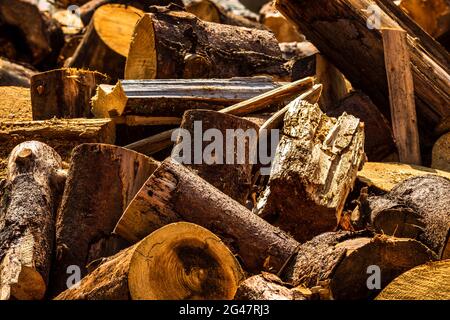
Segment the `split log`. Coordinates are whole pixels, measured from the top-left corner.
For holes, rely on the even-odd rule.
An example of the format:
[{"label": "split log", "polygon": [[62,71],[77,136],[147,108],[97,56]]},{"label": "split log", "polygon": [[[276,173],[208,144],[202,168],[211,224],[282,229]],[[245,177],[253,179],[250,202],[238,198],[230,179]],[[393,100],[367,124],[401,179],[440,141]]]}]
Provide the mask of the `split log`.
[{"label": "split log", "polygon": [[[172,157],[192,170],[202,178],[230,197],[242,204],[246,203],[252,182],[252,166],[256,164],[259,127],[252,122],[238,117],[214,111],[202,110],[190,110],[185,112],[172,153]],[[214,135],[207,136],[214,131]]]},{"label": "split log", "polygon": [[[436,259],[435,254],[417,240],[396,238],[378,235],[374,237],[366,231],[354,233],[340,231],[324,233],[301,245],[297,254],[287,266],[280,278],[294,286],[303,285],[310,288],[316,286],[320,283],[327,283],[332,298],[339,300],[355,300],[373,298],[389,283],[396,277],[406,271],[416,266]],[[377,268],[379,272],[377,281],[369,279],[372,275],[376,276]]]},{"label": "split log", "polygon": [[[329,118],[322,112],[317,104],[313,105],[303,100],[299,97],[292,102],[285,116],[282,134],[271,169],[269,183],[258,201],[255,213],[289,233],[300,242],[304,242],[321,233],[333,230],[340,219],[346,199],[354,184],[358,170],[365,160],[364,149],[364,135],[363,126],[358,119],[350,115],[344,114],[339,119]],[[286,197],[285,194],[295,194],[295,197]]]},{"label": "split log", "polygon": [[396,151],[395,145],[390,124],[368,96],[359,91],[354,91],[339,101],[336,107],[325,113],[329,116],[337,118],[345,112],[358,118],[364,123],[365,139],[364,148],[365,146],[365,152],[369,161],[381,161],[392,153]]},{"label": "split log", "polygon": [[69,160],[73,148],[79,144],[92,142],[105,143],[114,143],[115,139],[115,125],[111,120],[103,119],[82,119],[56,120],[33,121],[12,121],[0,120],[0,143],[2,147],[0,150],[0,178],[4,176],[6,167],[6,159],[9,153],[19,143],[30,140],[35,140],[43,142],[54,148],[61,156],[65,161]]},{"label": "split log", "polygon": [[443,34],[450,29],[450,3],[445,0],[400,0],[400,8],[406,12],[410,17],[428,33],[432,36],[436,38]]},{"label": "split log", "polygon": [[134,31],[125,70],[125,79],[186,78],[228,78],[240,76],[270,75],[280,79],[290,79],[290,73],[284,66],[285,61],[282,57],[278,44],[272,33],[268,31],[211,23],[202,21],[192,14],[181,11],[170,11],[166,8],[154,6],[152,13],[144,15],[137,24]]},{"label": "split log", "polygon": [[184,0],[186,11],[191,13],[195,15],[199,18],[204,21],[244,27],[253,28],[264,29],[264,26],[257,21],[257,15],[252,14],[250,19],[246,16],[241,15],[239,12],[228,10],[222,6],[227,4],[222,1],[204,0]]},{"label": "split log", "polygon": [[261,275],[256,275],[249,278],[242,282],[239,287],[234,298],[236,300],[308,300],[298,290],[294,290],[289,288],[275,275],[263,272]]},{"label": "split log", "polygon": [[136,242],[163,225],[183,220],[201,225],[218,235],[232,251],[242,259],[244,269],[253,272],[258,272],[264,269],[268,271],[273,270],[277,272],[298,246],[298,242],[252,213],[247,209],[209,184],[190,170],[170,158],[165,160],[147,181],[130,204],[113,231],[131,242]]},{"label": "split log", "polygon": [[140,10],[131,6],[126,6],[115,4],[109,4],[100,7],[95,12],[82,40],[74,54],[70,59],[66,61],[65,67],[81,68],[93,70],[106,74],[112,79],[116,80],[124,77],[124,72],[125,64],[135,24],[144,13]]},{"label": "split log", "polygon": [[186,110],[195,109],[205,109],[218,110],[277,88],[279,84],[274,82],[268,77],[255,77],[251,78],[242,78],[202,80],[193,79],[187,80],[170,79],[166,80],[119,80],[115,86],[107,85],[100,85],[97,90],[97,94],[92,98],[92,111],[96,117],[112,117],[126,115],[173,117],[181,117]]},{"label": "split log", "polygon": [[78,287],[71,288],[60,294],[56,299],[61,300],[71,299],[104,300],[165,300],[208,299],[232,299],[243,276],[242,270],[235,258],[219,238],[209,231],[194,224],[181,222],[168,225],[157,230],[138,243],[110,258],[82,280]]},{"label": "split log", "polygon": [[448,195],[450,194],[450,179],[430,175],[411,178],[404,181],[395,186],[385,197],[368,197],[372,224],[376,231],[395,236],[400,237],[416,239],[435,252],[440,259],[450,259],[450,199]]},{"label": "split log", "polygon": [[445,260],[426,264],[416,267],[406,272],[393,280],[376,298],[376,300],[450,300],[450,260]]},{"label": "split log", "polygon": [[0,86],[11,86],[30,87],[30,79],[36,72],[25,67],[8,61],[0,58]]},{"label": "split log", "polygon": [[274,33],[277,39],[280,43],[285,42],[301,42],[305,41],[305,37],[301,33],[294,24],[287,20],[274,6],[273,2],[271,1],[263,6],[259,12],[260,18],[260,22]]},{"label": "split log", "polygon": [[432,163],[431,168],[438,169],[450,172],[450,132],[445,134],[437,140],[433,147],[432,154]]},{"label": "split log", "polygon": [[4,87],[0,86],[0,122],[5,121],[32,120],[31,103],[30,91],[28,88],[20,87],[16,87],[10,86]]},{"label": "split log", "polygon": [[[375,2],[369,0],[355,1],[346,0],[342,1],[330,1],[326,0],[310,1],[276,0],[276,8],[297,24],[307,37],[320,51],[332,63],[349,79],[353,86],[366,92],[380,109],[386,118],[390,119],[389,98],[381,34],[380,30],[368,28],[367,22],[374,20],[373,6]],[[378,12],[381,18],[380,26],[395,28],[399,26],[408,32],[408,48],[411,60],[415,90],[417,111],[422,137],[429,135],[429,128],[433,128],[444,118],[450,115],[448,104],[450,97],[448,86],[450,79],[448,72],[450,61],[448,53],[423,31],[398,13],[395,9],[402,11],[390,0],[376,0],[375,3],[384,9]]]},{"label": "split log", "polygon": [[10,154],[8,165],[8,179],[1,199],[0,216],[0,300],[17,299],[42,299],[46,291],[53,248],[54,226],[55,214],[64,179],[59,177],[62,167],[61,157],[50,147],[37,141],[28,141],[17,146]]},{"label": "split log", "polygon": [[31,100],[34,120],[43,120],[55,118],[91,118],[90,100],[94,94],[98,84],[108,82],[108,77],[98,72],[67,68],[65,69],[58,69],[34,75],[31,79]]},{"label": "split log", "polygon": [[56,62],[57,54],[64,43],[64,37],[60,25],[54,20],[47,15],[39,11],[39,8],[31,2],[26,0],[2,0],[0,3],[0,19],[4,24],[12,27],[20,36],[12,40],[17,48],[23,48],[23,44],[26,43],[23,54],[30,60],[25,62],[35,65],[39,65]]},{"label": "split log", "polygon": [[56,223],[56,257],[52,280],[53,293],[58,293],[66,289],[67,269],[70,265],[79,265],[82,277],[87,273],[86,267],[91,261],[117,253],[104,250],[108,242],[115,241],[111,234],[117,222],[128,205],[147,179],[158,166],[157,162],[146,156],[117,146],[100,144],[83,144],[74,149],[61,205],[58,211]]},{"label": "split log", "polygon": [[414,98],[414,86],[412,74],[410,66],[410,60],[407,45],[407,35],[405,31],[401,29],[391,29],[383,28],[382,33],[386,70],[388,81],[390,103],[392,123],[394,138],[397,146],[400,162],[404,163],[420,165],[421,161],[420,146],[415,103]]},{"label": "split log", "polygon": [[[229,114],[242,116],[263,110],[270,105],[281,103],[295,95],[303,92],[311,88],[314,83],[314,78],[308,77],[271,90],[255,97],[241,102],[221,110],[218,112]],[[124,147],[149,155],[150,155],[169,147],[172,145],[171,137],[172,137],[174,130],[169,130],[130,144]]]},{"label": "split log", "polygon": [[427,175],[436,175],[450,179],[450,172],[419,166],[402,164],[400,163],[388,163],[366,162],[362,170],[358,172],[358,180],[372,189],[382,192],[388,192],[394,188],[399,183],[413,177]]}]

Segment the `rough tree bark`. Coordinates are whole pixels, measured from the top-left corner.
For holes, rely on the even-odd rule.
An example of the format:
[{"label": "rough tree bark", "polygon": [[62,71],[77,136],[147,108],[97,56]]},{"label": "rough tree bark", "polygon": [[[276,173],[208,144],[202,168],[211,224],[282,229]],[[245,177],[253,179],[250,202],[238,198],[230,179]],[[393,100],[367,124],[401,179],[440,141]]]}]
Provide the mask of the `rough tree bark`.
[{"label": "rough tree bark", "polygon": [[450,180],[446,178],[430,175],[411,178],[402,182],[397,185],[384,197],[369,197],[368,200],[372,224],[376,231],[395,236],[400,237],[416,239],[420,241],[436,253],[440,259],[450,259],[450,199],[448,195],[450,194]]},{"label": "rough tree bark", "polygon": [[145,14],[139,21],[135,28],[126,65],[125,74],[126,79],[183,78],[229,78],[238,76],[269,75],[282,79],[289,79],[290,75],[287,69],[283,65],[286,61],[281,57],[281,53],[274,35],[268,31],[212,23],[202,21],[192,14],[181,11],[171,11],[167,8],[154,6],[151,14]]},{"label": "rough tree bark", "polygon": [[56,221],[56,259],[52,274],[52,293],[58,293],[65,289],[67,277],[67,267],[71,265],[79,266],[83,277],[87,272],[87,264],[95,260],[115,253],[127,243],[111,235],[115,225],[125,209],[147,179],[156,168],[159,163],[146,156],[117,146],[101,144],[83,144],[74,149],[68,174],[66,185]]},{"label": "rough tree bark", "polygon": [[217,236],[202,227],[189,223],[181,222],[168,225],[157,230],[135,245],[122,251],[110,258],[82,280],[78,287],[69,289],[59,295],[56,299],[61,300],[70,299],[107,300],[150,300],[209,299],[232,299],[239,283],[243,278],[243,273],[241,268],[233,255]]},{"label": "rough tree bark", "polygon": [[46,291],[52,255],[54,236],[54,219],[64,179],[62,172],[62,162],[60,157],[51,147],[36,141],[28,141],[16,146],[9,156],[8,169],[8,179],[3,189],[0,210],[0,299],[42,299]]}]

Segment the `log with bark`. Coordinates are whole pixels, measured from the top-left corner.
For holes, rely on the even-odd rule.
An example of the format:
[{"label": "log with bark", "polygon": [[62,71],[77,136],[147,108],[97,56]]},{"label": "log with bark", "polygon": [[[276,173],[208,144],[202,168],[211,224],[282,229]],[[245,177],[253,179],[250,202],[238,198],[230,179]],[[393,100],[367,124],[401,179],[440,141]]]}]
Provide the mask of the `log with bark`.
[{"label": "log with bark", "polygon": [[[271,105],[281,103],[295,95],[303,93],[312,87],[314,83],[314,78],[308,77],[281,86],[257,96],[222,109],[218,112],[235,115],[242,116],[261,111],[268,108]],[[146,138],[125,146],[127,148],[149,155],[153,154],[172,146],[171,138],[174,131],[173,129]]]},{"label": "log with bark", "polygon": [[80,266],[81,276],[84,276],[87,272],[86,266],[92,261],[115,254],[128,243],[111,234],[117,222],[128,205],[147,179],[158,166],[157,162],[146,156],[117,146],[102,144],[83,144],[74,149],[61,205],[58,212],[56,223],[56,257],[52,280],[52,289],[54,294],[61,292],[66,288],[67,268],[71,265]]},{"label": "log with bark", "polygon": [[[347,196],[353,187],[359,167],[365,162],[364,147],[364,131],[360,120],[350,115],[345,114],[337,119],[328,117],[322,112],[317,104],[313,105],[299,98],[291,102],[284,119],[284,126],[272,165],[268,186],[261,196],[255,209],[255,213],[289,233],[300,242],[304,242],[321,233],[333,230],[340,219]],[[296,194],[292,197],[286,197],[285,194]]]},{"label": "log with bark", "polygon": [[305,41],[305,38],[293,23],[286,19],[274,6],[273,2],[271,1],[263,6],[259,12],[260,17],[259,19],[261,23],[272,31],[275,35],[280,43],[285,42],[301,42]]},{"label": "log with bark", "polygon": [[31,100],[34,120],[44,120],[54,118],[91,118],[91,111],[90,100],[94,94],[97,86],[101,83],[108,83],[109,80],[107,76],[94,71],[81,70],[70,68],[58,69],[45,72],[34,75],[31,79]]},{"label": "log with bark", "polygon": [[0,58],[0,86],[11,86],[30,87],[30,79],[36,72],[21,65],[16,64],[4,59]]},{"label": "log with bark", "polygon": [[268,31],[212,23],[202,21],[192,14],[181,11],[171,11],[167,8],[154,6],[151,13],[144,15],[136,25],[126,64],[125,79],[183,78],[229,78],[239,76],[270,75],[280,79],[290,79],[290,74],[284,65],[286,61],[281,57],[281,53],[274,35]]},{"label": "log with bark", "polygon": [[0,177],[5,176],[6,163],[6,159],[9,153],[19,143],[29,140],[35,140],[43,142],[54,148],[61,156],[63,160],[68,161],[73,148],[79,144],[92,142],[105,143],[114,143],[115,139],[115,123],[108,119],[52,119],[54,120],[32,121],[22,121],[0,120],[0,143],[2,147],[0,149]]},{"label": "log with bark", "polygon": [[76,50],[73,56],[66,61],[65,66],[68,67],[89,69],[103,73],[107,75],[114,80],[123,78],[125,65],[135,24],[144,13],[143,11],[131,6],[125,6],[117,4],[107,4],[97,9],[94,14],[91,21],[88,26],[83,39]]},{"label": "log with bark", "polygon": [[[369,231],[363,231],[354,233],[341,231],[324,233],[301,245],[296,255],[286,267],[280,276],[282,280],[294,286],[303,285],[310,288],[323,284],[330,292],[331,298],[339,300],[353,300],[373,298],[393,279],[404,272],[416,266],[436,259],[434,253],[421,243],[413,239],[397,238],[379,235],[374,237]],[[371,279],[371,274],[378,278]]]},{"label": "log with bark", "polygon": [[[430,134],[428,128],[433,128],[444,118],[450,115],[448,104],[450,97],[448,86],[450,79],[448,72],[450,61],[448,53],[436,42],[406,17],[390,0],[362,1],[330,1],[326,0],[310,1],[276,0],[276,8],[297,24],[311,42],[349,79],[353,86],[366,92],[389,120],[390,118],[389,98],[381,34],[380,29],[368,28],[367,21],[374,21],[374,16],[380,16],[381,22],[379,27],[401,27],[408,32],[408,48],[410,55],[414,82],[417,110],[422,138],[426,142],[425,146],[431,142],[425,138]],[[382,8],[374,14],[372,9],[374,4],[378,4]]]},{"label": "log with bark", "polygon": [[432,262],[414,268],[404,273],[392,281],[376,298],[376,300],[450,300],[450,260],[446,260],[444,261]]},{"label": "log with bark", "polygon": [[225,243],[242,261],[244,269],[253,272],[264,270],[277,272],[296,249],[299,244],[285,233],[257,216],[240,204],[227,196],[185,167],[170,158],[165,160],[146,182],[126,210],[113,231],[131,242],[136,242],[163,225],[179,221],[186,221],[198,224],[217,234]]},{"label": "log with bark", "polygon": [[214,111],[204,110],[188,110],[184,114],[172,153],[172,157],[193,171],[206,181],[224,193],[242,204],[246,203],[252,183],[252,167],[257,161],[258,132],[259,128],[255,123],[238,117]]},{"label": "log with bark", "polygon": [[180,222],[168,225],[157,230],[136,244],[109,258],[96,269],[85,277],[77,287],[71,288],[60,294],[56,299],[61,300],[74,299],[97,300],[101,299],[114,300],[181,300],[192,299],[199,300],[232,299],[240,282],[243,278],[243,272],[234,256],[218,237],[206,229],[191,223]]},{"label": "log with bark", "polygon": [[399,183],[413,177],[425,175],[433,175],[445,177],[450,180],[450,172],[419,166],[403,164],[401,163],[390,163],[366,162],[362,170],[358,172],[358,180],[362,183],[378,193],[385,193],[390,191]]},{"label": "log with bark", "polygon": [[450,259],[450,199],[448,196],[450,193],[450,179],[431,175],[410,178],[398,184],[386,196],[370,197],[367,200],[371,224],[376,231],[381,233],[398,237],[416,239],[435,252],[440,259]]},{"label": "log with bark", "polygon": [[130,115],[154,117],[181,117],[186,110],[193,109],[205,109],[218,110],[231,105],[254,97],[278,87],[278,83],[274,82],[268,77],[253,77],[251,78],[211,79],[198,79],[180,80],[176,79],[158,80],[119,80],[115,86],[107,85],[99,85],[96,95],[92,99],[92,111],[96,117],[115,117],[125,115]]},{"label": "log with bark", "polygon": [[337,106],[331,110],[326,112],[327,115],[333,117],[338,117],[345,112],[358,118],[364,123],[365,141],[364,145],[366,154],[369,161],[381,161],[392,153],[396,151],[391,128],[389,123],[387,120],[374,104],[369,97],[360,91],[354,91],[339,101],[337,102]]},{"label": "log with bark", "polygon": [[31,103],[30,91],[28,88],[11,86],[6,86],[4,87],[0,86],[0,121],[32,120]]},{"label": "log with bark", "polygon": [[10,154],[8,161],[8,175],[6,185],[1,189],[0,222],[0,300],[17,299],[42,299],[46,292],[52,254],[54,238],[54,220],[57,207],[64,180],[61,157],[50,147],[37,141],[29,141],[17,145]]},{"label": "log with bark", "polygon": [[64,41],[64,37],[60,25],[48,15],[39,11],[39,8],[33,2],[25,0],[2,0],[0,3],[0,28],[9,28],[10,32],[8,33],[12,38],[13,43],[19,53],[18,59],[23,58],[25,62],[41,67],[49,65],[55,65],[59,50],[63,47]]}]

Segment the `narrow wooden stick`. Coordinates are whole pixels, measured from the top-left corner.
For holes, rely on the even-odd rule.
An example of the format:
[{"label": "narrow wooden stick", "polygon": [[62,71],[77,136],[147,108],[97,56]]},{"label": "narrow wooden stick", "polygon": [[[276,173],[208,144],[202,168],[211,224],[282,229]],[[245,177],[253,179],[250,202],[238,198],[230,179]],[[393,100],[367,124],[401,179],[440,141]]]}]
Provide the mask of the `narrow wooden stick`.
[{"label": "narrow wooden stick", "polygon": [[412,74],[410,66],[410,58],[408,50],[407,37],[406,31],[399,29],[392,29],[384,28],[382,32],[386,70],[388,80],[390,104],[392,121],[393,132],[399,155],[400,162],[419,165],[421,164],[420,146],[415,103],[414,96],[414,86]]}]

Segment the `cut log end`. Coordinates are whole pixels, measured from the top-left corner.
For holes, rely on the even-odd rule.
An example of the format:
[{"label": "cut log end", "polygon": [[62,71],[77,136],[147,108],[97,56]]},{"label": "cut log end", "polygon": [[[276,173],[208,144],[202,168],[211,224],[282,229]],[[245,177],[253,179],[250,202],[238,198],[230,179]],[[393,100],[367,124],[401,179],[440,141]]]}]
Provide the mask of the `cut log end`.
[{"label": "cut log end", "polygon": [[235,258],[219,239],[207,230],[194,224],[180,223],[173,225],[169,225],[158,230],[146,241],[139,245],[136,255],[132,259],[129,277],[130,294],[133,299],[189,299],[193,300],[206,299],[232,299],[237,289],[237,285],[242,278],[242,272]]}]

